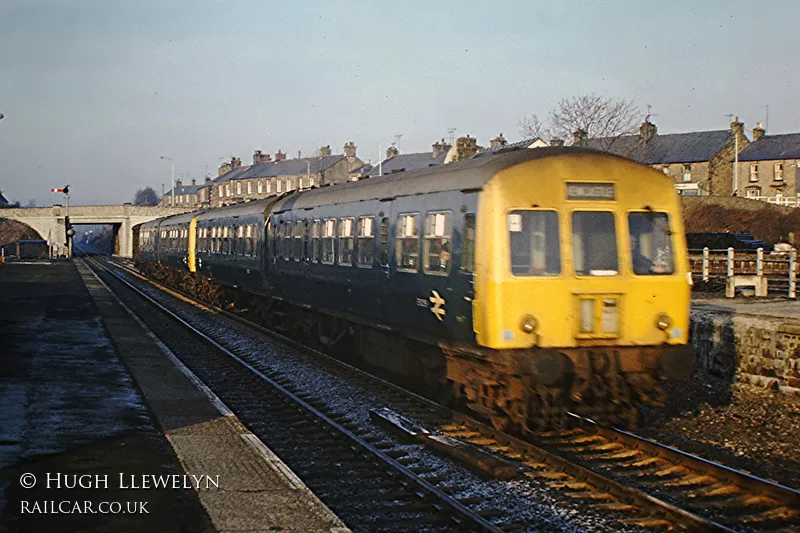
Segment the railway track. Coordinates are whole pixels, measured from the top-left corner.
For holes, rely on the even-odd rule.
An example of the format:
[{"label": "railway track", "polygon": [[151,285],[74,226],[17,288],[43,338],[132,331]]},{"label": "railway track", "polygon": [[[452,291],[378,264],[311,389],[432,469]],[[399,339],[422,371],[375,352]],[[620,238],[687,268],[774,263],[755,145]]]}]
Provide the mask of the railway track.
[{"label": "railway track", "polygon": [[346,413],[326,414],[324,400],[293,392],[289,380],[269,376],[240,357],[95,260],[89,260],[89,265],[129,308],[140,307],[143,302],[169,320],[163,322],[170,332],[190,340],[192,348],[176,354],[191,371],[212,390],[307,483],[314,492],[354,531],[473,531],[504,532],[485,517],[500,514],[492,509],[473,510],[422,477],[426,470],[404,459],[405,453],[390,443],[367,441],[352,431]]},{"label": "railway track", "polygon": [[[489,475],[536,480],[570,500],[584,501],[590,508],[619,517],[620,525],[636,528],[677,529],[708,531],[795,531],[800,515],[799,492],[618,430],[599,427],[586,420],[575,417],[576,427],[566,431],[545,433],[523,440],[496,430],[462,413],[454,413],[416,395],[322,354],[317,354],[321,363],[363,375],[359,378],[382,391],[401,412],[374,409],[373,419],[394,430],[407,441],[433,447]],[[407,464],[408,470],[424,477],[427,473],[391,442],[378,439],[373,445]],[[220,314],[289,343],[293,341],[233,314],[217,310]],[[502,510],[484,508],[482,517],[497,518]],[[504,525],[503,532],[524,528],[520,523]],[[468,498],[463,502],[480,508],[480,499]],[[128,266],[117,265],[135,274]]]}]

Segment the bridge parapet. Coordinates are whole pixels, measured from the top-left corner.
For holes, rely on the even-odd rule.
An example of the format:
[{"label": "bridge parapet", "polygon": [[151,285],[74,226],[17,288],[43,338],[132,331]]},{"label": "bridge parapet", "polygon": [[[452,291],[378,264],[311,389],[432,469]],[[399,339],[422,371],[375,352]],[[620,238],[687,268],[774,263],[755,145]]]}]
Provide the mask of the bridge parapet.
[{"label": "bridge parapet", "polygon": [[[138,224],[162,217],[190,212],[196,209],[181,207],[136,206],[127,203],[122,205],[84,206],[70,206],[69,212],[70,220],[73,224],[110,224],[114,226],[117,237],[117,248],[121,257],[132,257],[132,227]],[[66,207],[56,204],[50,207],[32,208],[8,208],[0,210],[0,217],[20,221],[31,227],[47,240],[55,255],[62,255],[66,249],[66,238],[64,222]]]}]

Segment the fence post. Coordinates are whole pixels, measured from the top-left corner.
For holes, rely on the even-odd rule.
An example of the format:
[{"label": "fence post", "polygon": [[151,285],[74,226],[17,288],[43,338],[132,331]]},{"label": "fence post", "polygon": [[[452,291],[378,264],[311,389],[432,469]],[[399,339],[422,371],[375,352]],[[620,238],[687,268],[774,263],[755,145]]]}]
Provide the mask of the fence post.
[{"label": "fence post", "polygon": [[734,248],[729,246],[727,253],[727,276],[730,277],[734,276]]},{"label": "fence post", "polygon": [[793,248],[790,253],[789,260],[789,298],[796,298],[796,250]]},{"label": "fence post", "polygon": [[763,268],[764,252],[763,248],[759,247],[757,250],[757,273],[756,271],[757,276],[763,276]]},{"label": "fence post", "polygon": [[709,263],[710,259],[709,254],[710,252],[708,247],[703,247],[702,270],[702,276],[703,282],[709,282],[709,273],[710,267]]}]

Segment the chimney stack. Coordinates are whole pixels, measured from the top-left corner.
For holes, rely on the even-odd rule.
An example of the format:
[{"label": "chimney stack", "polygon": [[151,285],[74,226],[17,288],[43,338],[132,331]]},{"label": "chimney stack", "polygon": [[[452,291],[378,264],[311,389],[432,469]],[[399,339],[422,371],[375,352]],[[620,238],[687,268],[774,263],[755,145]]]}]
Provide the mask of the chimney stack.
[{"label": "chimney stack", "polygon": [[279,151],[275,154],[275,161],[282,161],[286,160],[286,154],[284,154],[281,150],[277,150]]},{"label": "chimney stack", "polygon": [[241,166],[241,159],[237,157],[232,157],[231,161],[232,167],[233,169],[240,168]]},{"label": "chimney stack", "polygon": [[270,154],[265,154],[260,150],[255,150],[253,157],[253,164],[256,164],[270,162],[271,158]]},{"label": "chimney stack", "polygon": [[182,186],[182,182],[181,179],[176,179],[175,182],[175,189],[177,189],[181,187]]},{"label": "chimney stack", "polygon": [[585,144],[587,133],[585,130],[578,128],[573,133],[573,146],[581,146]]},{"label": "chimney stack", "polygon": [[647,142],[657,135],[657,127],[653,124],[647,120],[645,120],[640,127],[639,131],[641,139]]},{"label": "chimney stack", "polygon": [[212,178],[210,176],[206,176],[205,180],[205,184],[210,184],[212,182]]},{"label": "chimney stack", "polygon": [[493,148],[499,148],[506,145],[507,143],[506,139],[504,138],[502,133],[501,133],[496,137],[490,141],[490,147]]},{"label": "chimney stack", "polygon": [[222,176],[227,173],[231,171],[233,167],[230,161],[226,161],[221,164],[220,165],[218,169],[218,176]]},{"label": "chimney stack", "polygon": [[329,144],[325,146],[319,148],[319,157],[325,157],[330,156],[332,155],[332,151]]},{"label": "chimney stack", "polygon": [[345,156],[349,158],[355,158],[356,156],[356,145],[351,141],[344,143],[344,146],[343,151]]},{"label": "chimney stack", "polygon": [[753,137],[753,142],[757,141],[765,136],[766,132],[761,123],[759,122],[758,122],[752,131]]},{"label": "chimney stack", "polygon": [[196,180],[193,178],[192,177],[191,184],[193,186],[197,185],[196,184]]},{"label": "chimney stack", "polygon": [[432,144],[432,156],[434,159],[440,157],[443,153],[447,153],[450,150],[451,146],[446,143],[445,139],[441,138],[443,139]]},{"label": "chimney stack", "polygon": [[562,138],[555,137],[550,140],[550,146],[555,146],[559,147],[564,146],[565,142]]},{"label": "chimney stack", "polygon": [[397,155],[399,155],[399,150],[396,146],[396,145],[393,144],[387,149],[386,154],[386,159],[389,159]]},{"label": "chimney stack", "polygon": [[459,161],[467,159],[471,157],[477,153],[477,140],[467,135],[468,136],[459,138],[456,142],[456,153],[454,161]]},{"label": "chimney stack", "polygon": [[744,124],[741,122],[739,122],[738,116],[736,116],[734,122],[731,123],[731,132],[740,137],[744,135]]}]

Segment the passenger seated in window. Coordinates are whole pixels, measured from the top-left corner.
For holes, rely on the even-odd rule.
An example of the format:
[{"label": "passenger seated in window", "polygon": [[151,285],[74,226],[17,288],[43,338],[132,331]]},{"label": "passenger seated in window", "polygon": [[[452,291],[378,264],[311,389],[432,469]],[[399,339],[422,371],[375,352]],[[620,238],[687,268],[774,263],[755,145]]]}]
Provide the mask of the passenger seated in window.
[{"label": "passenger seated in window", "polygon": [[450,246],[449,241],[442,241],[441,249],[439,257],[439,265],[441,271],[448,271],[451,258]]}]

